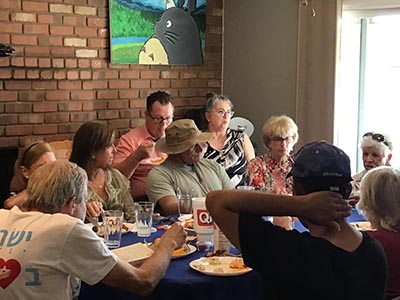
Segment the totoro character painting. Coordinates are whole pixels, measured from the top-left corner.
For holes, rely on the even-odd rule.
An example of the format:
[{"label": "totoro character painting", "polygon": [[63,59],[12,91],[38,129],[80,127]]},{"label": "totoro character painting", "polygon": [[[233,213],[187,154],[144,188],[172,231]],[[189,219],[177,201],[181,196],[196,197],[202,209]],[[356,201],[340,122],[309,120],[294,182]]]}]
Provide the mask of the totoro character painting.
[{"label": "totoro character painting", "polygon": [[139,53],[139,64],[173,64],[196,65],[203,64],[203,55],[201,45],[201,41],[198,27],[191,13],[196,7],[196,0],[188,0],[187,6],[187,10],[183,9],[183,1],[179,1],[178,6],[176,6],[173,0],[166,0],[166,10],[161,16],[160,20],[155,25],[154,33],[144,44]]}]

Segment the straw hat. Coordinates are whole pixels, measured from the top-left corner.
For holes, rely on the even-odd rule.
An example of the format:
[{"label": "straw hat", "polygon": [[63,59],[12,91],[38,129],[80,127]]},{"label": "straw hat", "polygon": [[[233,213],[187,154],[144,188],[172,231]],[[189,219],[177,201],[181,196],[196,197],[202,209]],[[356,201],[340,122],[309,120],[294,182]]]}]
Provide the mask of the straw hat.
[{"label": "straw hat", "polygon": [[189,119],[181,119],[171,123],[166,129],[166,134],[165,138],[162,138],[156,142],[156,150],[162,152],[169,154],[178,154],[183,152],[187,150],[197,143],[205,142],[212,138],[213,134],[214,133],[202,132],[198,129],[193,120]]}]

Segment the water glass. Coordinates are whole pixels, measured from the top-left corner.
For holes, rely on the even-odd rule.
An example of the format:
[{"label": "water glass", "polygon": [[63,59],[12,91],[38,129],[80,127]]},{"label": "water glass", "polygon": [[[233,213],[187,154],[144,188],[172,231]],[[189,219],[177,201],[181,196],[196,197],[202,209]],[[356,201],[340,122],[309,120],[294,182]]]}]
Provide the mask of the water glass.
[{"label": "water glass", "polygon": [[121,238],[122,227],[124,219],[124,215],[122,211],[116,210],[107,210],[105,211],[104,212],[104,221],[103,219],[104,227],[104,232],[106,245],[111,249],[112,248],[117,248],[120,246]]},{"label": "water glass", "polygon": [[136,202],[135,205],[135,209],[136,223],[137,233],[138,237],[148,237],[151,235],[152,225],[152,220],[154,209],[154,203],[150,202]]},{"label": "water glass", "polygon": [[179,207],[179,215],[184,219],[191,217],[192,211],[192,199],[194,191],[193,189],[188,189],[190,190],[186,192],[182,191],[182,189],[178,187],[177,189],[176,196],[178,201]]}]

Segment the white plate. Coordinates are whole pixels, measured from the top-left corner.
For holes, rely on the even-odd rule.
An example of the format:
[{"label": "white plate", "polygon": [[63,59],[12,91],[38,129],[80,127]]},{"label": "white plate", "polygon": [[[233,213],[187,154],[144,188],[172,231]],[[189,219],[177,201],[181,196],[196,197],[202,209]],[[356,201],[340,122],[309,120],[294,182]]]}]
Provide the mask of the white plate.
[{"label": "white plate", "polygon": [[[136,233],[137,231],[136,223],[126,223],[130,225],[130,232],[132,232]],[[153,227],[152,226],[151,232],[153,233],[157,231],[157,229]]]},{"label": "white plate", "polygon": [[349,223],[357,229],[363,231],[368,230],[372,230],[372,228],[371,223],[367,221],[362,221],[364,222],[355,222]]},{"label": "white plate", "polygon": [[[122,230],[122,234],[127,234],[125,233],[131,232],[136,233],[137,231],[136,224],[134,223],[123,223],[124,227],[128,228],[127,229],[123,228]],[[104,229],[102,225],[102,222],[99,222],[100,227],[98,232],[96,233],[100,236],[103,236],[104,234]],[[157,229],[153,227],[152,228],[151,232],[153,233],[157,231]],[[93,228],[93,225],[92,226]]]},{"label": "white plate", "polygon": [[[190,231],[194,232],[194,228],[190,228],[193,227],[193,223],[194,221],[193,219],[189,219],[189,220],[184,221],[183,220],[182,225],[186,231]],[[192,224],[192,226],[190,227],[186,227],[190,224]]]},{"label": "white plate", "polygon": [[178,217],[178,221],[183,222],[193,218],[193,215],[191,214],[186,214],[182,215]]},{"label": "white plate", "polygon": [[172,255],[172,259],[176,259],[179,258],[184,257],[193,253],[197,250],[196,247],[195,247],[192,245],[188,245],[188,246],[190,250],[191,251],[182,254]]},{"label": "white plate", "polygon": [[[236,276],[244,274],[249,272],[253,269],[247,267],[243,269],[238,269],[230,268],[229,266],[232,261],[236,257],[210,257],[208,258],[204,257],[192,261],[188,264],[191,268],[197,271],[207,275],[220,276]],[[218,259],[219,264],[214,264],[215,259]]]}]

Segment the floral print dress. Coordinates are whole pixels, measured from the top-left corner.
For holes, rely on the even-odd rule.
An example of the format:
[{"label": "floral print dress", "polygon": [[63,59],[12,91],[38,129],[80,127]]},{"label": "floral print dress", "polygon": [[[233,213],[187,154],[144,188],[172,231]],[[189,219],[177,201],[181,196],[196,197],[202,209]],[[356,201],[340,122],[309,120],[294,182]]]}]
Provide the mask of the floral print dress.
[{"label": "floral print dress", "polygon": [[269,153],[268,153],[257,156],[249,162],[246,173],[246,181],[247,185],[252,186],[259,190],[278,194],[291,195],[293,194],[293,182],[292,177],[286,178],[287,175],[290,171],[293,165],[293,161],[291,157],[282,162],[276,162]]}]

